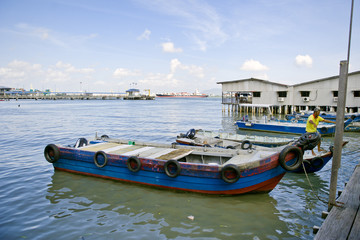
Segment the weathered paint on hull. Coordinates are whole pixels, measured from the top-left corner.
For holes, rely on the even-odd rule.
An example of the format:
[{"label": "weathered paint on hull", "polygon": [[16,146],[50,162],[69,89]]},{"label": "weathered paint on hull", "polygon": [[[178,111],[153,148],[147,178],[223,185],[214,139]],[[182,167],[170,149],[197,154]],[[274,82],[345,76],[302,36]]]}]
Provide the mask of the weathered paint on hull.
[{"label": "weathered paint on hull", "polygon": [[167,176],[164,171],[164,163],[167,161],[161,160],[140,158],[142,166],[139,172],[133,172],[128,169],[126,165],[127,156],[116,155],[108,154],[108,162],[106,166],[102,168],[96,167],[93,160],[94,152],[83,151],[75,149],[59,148],[61,155],[60,159],[53,164],[55,169],[69,172],[98,177],[164,188],[173,189],[184,191],[212,194],[228,194],[233,195],[251,192],[269,192],[277,185],[285,173],[285,170],[278,164],[278,153],[262,160],[259,167],[248,169],[241,171],[240,179],[234,183],[226,183],[221,177],[219,166],[213,165],[184,163],[180,161],[181,171],[180,175],[174,178]]},{"label": "weathered paint on hull", "polygon": [[[278,125],[264,124],[254,123],[246,125],[247,123],[238,121],[236,123],[239,129],[246,130],[256,131],[271,132],[287,134],[292,134],[301,135],[305,133],[306,132],[305,127],[291,126]],[[335,126],[330,128],[328,127],[323,127],[318,129],[319,133],[323,136],[331,135],[335,133]]]},{"label": "weathered paint on hull", "polygon": [[[323,161],[324,162],[320,165],[314,165],[312,160],[315,158],[309,160],[310,164],[310,166],[305,166],[306,170],[306,173],[313,173],[321,170],[331,159],[333,155],[332,153],[329,153],[321,157]],[[303,167],[301,167],[294,171],[292,172],[296,173],[304,173],[304,171]]]}]

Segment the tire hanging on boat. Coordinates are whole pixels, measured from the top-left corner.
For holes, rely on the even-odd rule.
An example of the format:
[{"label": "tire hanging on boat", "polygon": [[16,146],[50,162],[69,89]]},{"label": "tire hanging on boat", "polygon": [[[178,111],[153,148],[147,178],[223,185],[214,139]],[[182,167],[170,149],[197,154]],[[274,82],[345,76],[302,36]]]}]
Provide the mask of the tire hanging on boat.
[{"label": "tire hanging on boat", "polygon": [[235,149],[235,147],[231,145],[230,145],[225,148],[227,149]]},{"label": "tire hanging on boat", "polygon": [[225,182],[230,183],[234,183],[238,181],[240,177],[240,171],[236,165],[232,164],[227,164],[229,165],[225,165],[221,170],[221,177]]},{"label": "tire hanging on boat", "polygon": [[[106,153],[102,151],[97,151],[94,156],[94,162],[97,167],[102,168],[107,165],[108,159]],[[101,163],[103,160],[103,164],[99,163],[99,159]],[[99,158],[100,156],[100,160]]]},{"label": "tire hanging on boat", "polygon": [[109,139],[109,136],[105,134],[100,137],[102,140],[106,140]]},{"label": "tire hanging on boat", "polygon": [[[168,160],[164,165],[164,170],[167,176],[174,178],[178,176],[179,175],[181,171],[181,167],[178,161],[176,160]],[[171,169],[175,168],[175,171]]]},{"label": "tire hanging on boat", "polygon": [[79,138],[76,142],[74,146],[74,148],[84,147],[84,146],[88,145],[88,143],[87,139],[83,138]]},{"label": "tire hanging on boat", "polygon": [[191,129],[186,133],[185,137],[191,139],[193,139],[194,138],[196,133],[195,129]]},{"label": "tire hanging on boat", "polygon": [[[302,150],[298,147],[294,146],[287,146],[280,152],[279,157],[279,162],[282,167],[283,168],[287,171],[293,171],[299,168],[301,165],[303,161],[303,154]],[[286,157],[289,153],[293,153],[294,154],[296,159],[295,163],[291,164],[292,165],[287,165],[286,160],[285,162]]]},{"label": "tire hanging on boat", "polygon": [[45,147],[44,152],[45,159],[50,163],[54,163],[59,160],[60,156],[60,152],[58,148],[55,144],[50,144]]},{"label": "tire hanging on boat", "polygon": [[126,164],[129,170],[133,172],[138,172],[140,170],[141,166],[141,161],[136,156],[132,156],[128,158]]},{"label": "tire hanging on boat", "polygon": [[248,140],[244,140],[241,145],[241,149],[246,150],[251,148],[252,147],[252,143]]},{"label": "tire hanging on boat", "polygon": [[311,162],[311,166],[316,169],[317,169],[317,170],[322,168],[324,164],[324,162],[323,158],[319,157],[314,157],[316,158],[313,158]]},{"label": "tire hanging on boat", "polygon": [[325,126],[321,128],[321,133],[323,133],[323,134],[327,133],[327,128]]}]

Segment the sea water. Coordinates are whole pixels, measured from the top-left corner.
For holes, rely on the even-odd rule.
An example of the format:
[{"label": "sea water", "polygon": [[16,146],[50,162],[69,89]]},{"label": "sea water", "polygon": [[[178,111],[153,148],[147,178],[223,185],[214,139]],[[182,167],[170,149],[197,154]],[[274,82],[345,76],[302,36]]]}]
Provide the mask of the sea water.
[{"label": "sea water", "polygon": [[[322,224],[321,212],[327,209],[327,204],[331,171],[331,161],[319,172],[306,176],[302,174],[287,174],[272,192],[260,194],[248,194],[236,196],[211,196],[200,194],[171,191],[57,171],[44,159],[43,152],[46,144],[74,144],[79,137],[92,138],[95,134],[136,141],[148,141],[162,143],[172,143],[180,133],[184,133],[191,128],[209,130],[222,130],[241,133],[233,123],[243,115],[222,113],[221,98],[208,98],[204,99],[157,99],[152,101],[96,100],[28,100],[0,102],[1,135],[0,176],[0,239],[195,239],[313,239],[312,226]],[[345,133],[344,139],[350,141],[343,150],[341,166],[338,179],[338,189],[343,189],[360,157],[358,133]],[[333,142],[333,138],[323,138],[323,146],[327,147]]]}]

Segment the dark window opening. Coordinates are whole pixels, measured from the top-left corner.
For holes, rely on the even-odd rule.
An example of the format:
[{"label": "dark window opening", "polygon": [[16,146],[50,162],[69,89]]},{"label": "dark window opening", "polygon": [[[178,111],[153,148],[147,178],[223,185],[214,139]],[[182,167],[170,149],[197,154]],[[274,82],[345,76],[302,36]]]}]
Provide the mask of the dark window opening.
[{"label": "dark window opening", "polygon": [[338,91],[333,91],[333,97],[338,97]]},{"label": "dark window opening", "polygon": [[278,97],[287,97],[287,92],[285,91],[279,91],[278,93]]},{"label": "dark window opening", "polygon": [[310,95],[310,91],[300,91],[301,97],[309,97]]},{"label": "dark window opening", "polygon": [[360,97],[360,91],[354,91],[354,97]]},{"label": "dark window opening", "polygon": [[253,92],[253,97],[261,97],[261,92]]}]

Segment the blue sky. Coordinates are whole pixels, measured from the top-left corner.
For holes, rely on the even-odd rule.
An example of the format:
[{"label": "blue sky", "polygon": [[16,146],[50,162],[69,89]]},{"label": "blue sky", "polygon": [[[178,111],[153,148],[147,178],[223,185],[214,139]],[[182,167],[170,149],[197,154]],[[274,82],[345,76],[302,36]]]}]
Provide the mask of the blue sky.
[{"label": "blue sky", "polygon": [[[121,0],[115,1],[77,0],[0,0],[0,86],[57,91],[108,91],[123,92],[131,87],[150,89],[153,93],[204,90],[222,87],[215,82],[243,79],[253,77],[285,84],[293,84],[338,75],[340,60],[346,60],[347,54],[351,0],[226,0],[222,1],[214,0],[199,1],[195,0]],[[355,0],[350,65],[349,72],[360,71],[360,0]]]}]

